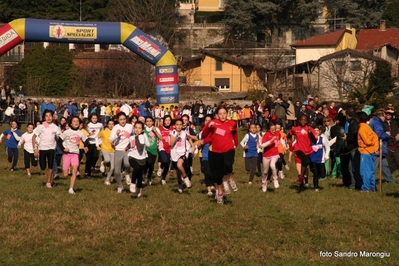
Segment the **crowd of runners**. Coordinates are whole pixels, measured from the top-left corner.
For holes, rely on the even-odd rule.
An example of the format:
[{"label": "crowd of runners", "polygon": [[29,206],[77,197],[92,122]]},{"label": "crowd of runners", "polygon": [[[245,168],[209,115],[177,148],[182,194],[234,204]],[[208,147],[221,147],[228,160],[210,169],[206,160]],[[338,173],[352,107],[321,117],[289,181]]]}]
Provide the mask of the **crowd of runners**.
[{"label": "crowd of runners", "polygon": [[[233,174],[235,166],[236,147],[242,145],[245,167],[248,174],[248,185],[252,185],[255,176],[261,177],[261,190],[267,193],[269,184],[278,190],[293,160],[297,174],[297,184],[299,189],[309,188],[309,169],[313,176],[312,188],[318,193],[320,180],[342,177],[343,184],[348,188],[363,192],[376,191],[375,170],[378,166],[380,151],[383,157],[381,168],[385,182],[396,183],[392,175],[399,165],[398,125],[394,108],[391,104],[374,111],[372,106],[357,107],[346,104],[336,108],[335,102],[323,102],[316,96],[299,101],[270,94],[264,99],[256,100],[251,104],[240,106],[234,102],[205,105],[201,100],[188,102],[177,106],[160,106],[152,103],[150,95],[145,101],[135,102],[78,102],[71,100],[64,104],[55,105],[47,100],[35,105],[31,100],[19,99],[28,111],[25,133],[21,134],[20,121],[11,115],[4,115],[11,126],[1,134],[0,142],[5,136],[6,155],[11,165],[10,171],[15,171],[18,161],[18,149],[23,147],[24,165],[27,175],[31,177],[31,168],[39,165],[41,170],[46,172],[46,186],[51,189],[54,181],[59,177],[58,168],[62,166],[62,175],[66,177],[71,175],[69,193],[74,195],[76,179],[103,175],[105,185],[117,184],[116,191],[122,193],[126,182],[130,192],[141,198],[144,186],[151,186],[158,176],[160,184],[167,185],[169,175],[176,175],[178,184],[177,191],[181,193],[192,186],[193,160],[199,159],[209,197],[215,197],[216,203],[224,203],[225,195],[238,190]],[[380,139],[383,143],[381,152],[379,146]]]}]

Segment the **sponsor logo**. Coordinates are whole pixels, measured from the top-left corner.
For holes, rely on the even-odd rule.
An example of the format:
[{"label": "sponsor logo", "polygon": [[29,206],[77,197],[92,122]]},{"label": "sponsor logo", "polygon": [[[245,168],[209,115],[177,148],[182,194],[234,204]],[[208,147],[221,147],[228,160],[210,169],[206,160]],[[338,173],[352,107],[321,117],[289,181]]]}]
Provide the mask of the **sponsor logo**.
[{"label": "sponsor logo", "polygon": [[166,87],[162,87],[160,90],[160,92],[165,92],[166,93],[174,91],[174,87],[170,86]]},{"label": "sponsor logo", "polygon": [[160,77],[159,82],[165,82],[163,83],[169,82],[173,82],[176,80],[172,77],[167,77],[169,78],[161,78]]},{"label": "sponsor logo", "polygon": [[0,47],[3,47],[15,39],[18,38],[18,34],[12,29],[11,29],[4,33],[5,34],[0,35]]},{"label": "sponsor logo", "polygon": [[174,68],[160,68],[159,71],[160,74],[167,74],[176,72],[174,70]]},{"label": "sponsor logo", "polygon": [[175,102],[175,96],[163,96],[165,97],[160,97],[159,99],[161,103],[164,103]]},{"label": "sponsor logo", "polygon": [[158,57],[161,53],[160,48],[152,42],[145,37],[143,36],[135,36],[129,40],[139,48],[138,51],[142,53],[144,52],[150,55],[154,58]]},{"label": "sponsor logo", "polygon": [[68,27],[61,25],[56,25],[54,26],[50,26],[50,37],[56,38],[57,39],[61,39],[65,38],[70,39],[96,39],[97,37],[97,28],[95,27]]}]

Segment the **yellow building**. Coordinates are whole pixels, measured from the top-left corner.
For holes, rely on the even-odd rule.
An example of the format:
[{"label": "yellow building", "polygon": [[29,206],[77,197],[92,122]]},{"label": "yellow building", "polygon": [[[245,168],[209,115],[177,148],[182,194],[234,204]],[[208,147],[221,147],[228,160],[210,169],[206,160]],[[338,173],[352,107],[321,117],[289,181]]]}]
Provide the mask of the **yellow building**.
[{"label": "yellow building", "polygon": [[291,45],[292,48],[295,49],[296,59],[296,64],[301,64],[301,63],[313,60],[317,60],[324,56],[343,50],[348,49],[356,50],[357,43],[356,34],[356,30],[352,28],[348,29],[344,29],[333,32],[320,35],[313,38],[308,39],[299,41]]},{"label": "yellow building", "polygon": [[223,12],[226,0],[198,0],[197,6],[199,12]]},{"label": "yellow building", "polygon": [[201,55],[196,57],[183,60],[180,65],[179,70],[179,75],[180,85],[184,86],[199,87],[208,87],[216,89],[222,92],[246,92],[249,90],[265,90],[265,82],[266,69],[239,58],[205,50],[201,50]]}]

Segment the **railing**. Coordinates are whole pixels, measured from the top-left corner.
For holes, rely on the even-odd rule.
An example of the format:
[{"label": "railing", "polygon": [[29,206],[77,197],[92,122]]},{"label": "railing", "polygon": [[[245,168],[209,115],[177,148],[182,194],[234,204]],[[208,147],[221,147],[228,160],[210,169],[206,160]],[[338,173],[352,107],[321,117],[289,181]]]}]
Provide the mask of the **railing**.
[{"label": "railing", "polygon": [[183,25],[180,28],[186,29],[203,28],[223,29],[225,26],[225,24],[221,23],[191,23]]}]

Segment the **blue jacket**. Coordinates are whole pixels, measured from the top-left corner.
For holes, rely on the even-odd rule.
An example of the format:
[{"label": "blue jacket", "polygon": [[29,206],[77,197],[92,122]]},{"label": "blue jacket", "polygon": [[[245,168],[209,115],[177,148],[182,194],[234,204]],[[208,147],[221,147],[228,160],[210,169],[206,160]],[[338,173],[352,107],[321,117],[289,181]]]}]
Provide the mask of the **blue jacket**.
[{"label": "blue jacket", "polygon": [[385,156],[387,155],[387,143],[390,138],[390,137],[384,130],[384,128],[383,123],[381,119],[375,116],[374,116],[369,124],[369,125],[371,128],[383,142],[382,147],[382,155]]}]

